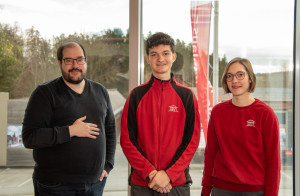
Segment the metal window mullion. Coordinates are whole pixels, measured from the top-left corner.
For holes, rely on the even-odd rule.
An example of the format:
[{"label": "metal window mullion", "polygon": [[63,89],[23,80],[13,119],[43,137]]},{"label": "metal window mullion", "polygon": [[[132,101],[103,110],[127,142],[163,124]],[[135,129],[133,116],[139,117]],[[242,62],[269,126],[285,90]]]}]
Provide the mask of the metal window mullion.
[{"label": "metal window mullion", "polygon": [[300,24],[299,26],[300,18],[300,13],[299,15],[300,5],[299,0],[295,0],[295,18],[294,25],[295,23],[294,38],[294,72],[295,70],[294,76],[295,74],[294,83],[294,116],[294,184],[294,193],[293,195],[299,196],[300,194],[300,186],[299,188],[300,180],[300,127],[300,102],[299,98],[300,92]]},{"label": "metal window mullion", "polygon": [[[141,60],[144,58],[141,58],[141,51],[142,41],[141,31],[142,33],[141,21],[142,0],[129,0],[129,54],[129,71],[128,75],[129,85],[129,91],[130,91],[137,86],[141,84],[143,76],[143,67],[142,68],[141,65]],[[129,163],[128,165],[128,175],[130,175],[131,169],[131,167]],[[127,191],[128,196],[130,195],[130,186],[128,186],[128,193]]]}]

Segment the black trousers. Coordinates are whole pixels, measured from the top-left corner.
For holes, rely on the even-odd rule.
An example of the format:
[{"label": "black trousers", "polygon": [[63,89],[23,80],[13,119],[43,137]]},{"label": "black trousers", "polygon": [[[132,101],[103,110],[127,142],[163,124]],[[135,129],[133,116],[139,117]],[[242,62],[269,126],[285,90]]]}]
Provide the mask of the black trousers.
[{"label": "black trousers", "polygon": [[130,196],[190,196],[190,185],[186,184],[185,185],[177,186],[172,187],[171,191],[168,193],[160,193],[156,191],[149,188],[150,187],[146,187],[135,185],[131,185],[131,192]]},{"label": "black trousers", "polygon": [[220,189],[213,187],[211,194],[211,196],[264,196],[264,190],[259,191],[255,192],[241,192],[231,191]]}]

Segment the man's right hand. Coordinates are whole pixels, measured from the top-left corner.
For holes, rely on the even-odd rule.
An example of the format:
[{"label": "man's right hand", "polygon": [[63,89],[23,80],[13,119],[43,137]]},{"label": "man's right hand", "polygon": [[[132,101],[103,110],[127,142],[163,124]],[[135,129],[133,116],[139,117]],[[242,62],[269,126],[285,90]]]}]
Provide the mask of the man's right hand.
[{"label": "man's right hand", "polygon": [[70,126],[69,127],[70,137],[76,136],[79,137],[87,137],[92,139],[96,139],[96,135],[97,135],[101,134],[99,132],[100,130],[96,124],[91,123],[87,123],[83,122],[86,118],[86,116],[85,116],[78,119]]},{"label": "man's right hand", "polygon": [[158,172],[156,171],[158,170],[153,170],[148,176],[150,180],[150,183],[156,174]]}]

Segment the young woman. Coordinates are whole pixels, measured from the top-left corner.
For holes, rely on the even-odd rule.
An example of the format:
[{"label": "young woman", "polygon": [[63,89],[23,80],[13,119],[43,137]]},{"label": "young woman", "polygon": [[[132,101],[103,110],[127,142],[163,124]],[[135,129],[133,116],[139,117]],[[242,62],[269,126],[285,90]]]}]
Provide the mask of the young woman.
[{"label": "young woman", "polygon": [[280,154],[279,125],[277,117],[271,108],[261,101],[252,97],[250,93],[255,91],[256,79],[250,60],[238,57],[231,60],[225,68],[222,79],[222,86],[226,93],[232,93],[232,99],[216,105],[212,111],[208,127],[207,142],[205,152],[204,166],[201,195],[207,196],[211,194],[213,196],[274,196],[278,195],[280,176]]}]

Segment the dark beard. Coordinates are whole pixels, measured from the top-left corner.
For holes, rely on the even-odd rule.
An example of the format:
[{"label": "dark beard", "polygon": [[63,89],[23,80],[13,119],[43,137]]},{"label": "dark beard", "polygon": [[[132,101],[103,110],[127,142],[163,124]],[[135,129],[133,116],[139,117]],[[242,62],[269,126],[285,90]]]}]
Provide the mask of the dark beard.
[{"label": "dark beard", "polygon": [[[85,74],[81,71],[83,70],[76,69],[72,69],[68,71],[68,73],[64,72],[61,68],[62,75],[64,79],[68,82],[72,84],[78,84],[82,82],[82,81],[85,77]],[[76,80],[74,80],[69,76],[69,72],[73,71],[71,70],[77,70],[81,72],[82,73],[81,77],[80,77]]]}]

